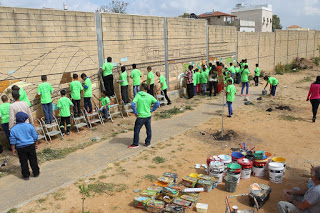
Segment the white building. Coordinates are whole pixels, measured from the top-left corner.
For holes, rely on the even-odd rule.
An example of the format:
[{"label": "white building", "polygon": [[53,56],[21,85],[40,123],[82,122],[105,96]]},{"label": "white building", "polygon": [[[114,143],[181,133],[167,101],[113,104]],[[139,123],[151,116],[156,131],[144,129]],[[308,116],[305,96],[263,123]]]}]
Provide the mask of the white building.
[{"label": "white building", "polygon": [[255,23],[254,21],[250,21],[246,20],[236,19],[235,21],[235,25],[237,29],[237,31],[242,32],[255,32],[256,28],[255,30]]},{"label": "white building", "polygon": [[254,21],[255,23],[255,31],[258,32],[272,32],[272,5],[268,4],[262,5],[254,5],[246,6],[243,4],[237,4],[233,9],[231,13],[232,15],[236,15],[238,19],[243,20]]}]

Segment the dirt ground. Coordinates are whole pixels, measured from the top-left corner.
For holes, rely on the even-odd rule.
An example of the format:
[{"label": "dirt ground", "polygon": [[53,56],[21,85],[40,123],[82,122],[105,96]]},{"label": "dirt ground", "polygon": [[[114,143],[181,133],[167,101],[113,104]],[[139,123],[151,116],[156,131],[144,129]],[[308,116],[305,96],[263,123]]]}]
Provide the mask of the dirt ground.
[{"label": "dirt ground", "polygon": [[[310,84],[320,72],[319,70],[312,70],[276,76],[280,81],[276,98],[265,97],[261,100],[251,100],[255,105],[242,106],[234,110],[234,116],[230,119],[225,117],[224,124],[224,132],[234,131],[234,136],[228,141],[215,140],[213,135],[221,129],[221,116],[216,117],[207,122],[180,135],[158,144],[128,159],[114,164],[109,168],[57,191],[36,201],[31,202],[20,208],[18,212],[28,213],[35,212],[66,212],[70,213],[81,212],[81,195],[78,185],[89,186],[91,196],[85,199],[85,209],[91,213],[114,212],[144,212],[133,207],[133,198],[155,182],[155,178],[159,177],[165,172],[174,172],[178,174],[179,179],[191,173],[205,173],[204,169],[195,169],[194,165],[198,163],[205,164],[207,156],[222,154],[231,154],[231,148],[237,147],[243,142],[255,146],[255,150],[264,150],[270,152],[274,156],[286,158],[288,167],[283,184],[274,184],[269,182],[267,172],[263,179],[252,177],[247,181],[241,180],[234,195],[248,193],[250,183],[262,183],[272,186],[272,191],[270,199],[263,207],[260,212],[270,213],[277,212],[276,203],[282,199],[282,190],[296,186],[305,187],[309,178],[310,164],[320,165],[318,148],[319,144],[318,134],[320,130],[319,121],[312,123],[311,103],[305,101]],[[208,212],[213,213],[225,212],[225,197],[231,194],[224,191],[224,182],[215,189],[210,192],[200,193],[199,202],[209,204]],[[73,141],[64,140],[64,146],[68,143],[77,143],[79,137],[85,137],[87,141],[92,137],[98,135],[105,138],[108,133],[100,131],[102,127],[97,127],[96,132],[88,131],[70,135]],[[247,197],[231,198],[231,205],[238,205],[240,209],[250,209]],[[275,109],[280,106],[288,106],[291,110],[285,110]],[[41,146],[63,146],[59,142]],[[132,118],[125,120],[126,125],[132,124]],[[265,82],[259,84],[262,90]],[[267,108],[272,108],[272,112],[267,112]],[[162,157],[154,161],[154,157]],[[214,114],[219,115],[218,111]],[[138,188],[139,192],[135,192]]]}]

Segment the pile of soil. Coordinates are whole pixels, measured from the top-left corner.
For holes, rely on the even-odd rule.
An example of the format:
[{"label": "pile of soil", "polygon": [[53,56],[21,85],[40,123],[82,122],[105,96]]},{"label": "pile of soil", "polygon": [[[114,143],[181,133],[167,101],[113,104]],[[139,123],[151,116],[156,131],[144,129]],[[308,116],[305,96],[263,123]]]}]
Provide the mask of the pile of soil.
[{"label": "pile of soil", "polygon": [[285,110],[292,111],[292,109],[288,106],[283,105],[276,107],[276,109],[281,110]]},{"label": "pile of soil", "polygon": [[239,138],[239,134],[236,132],[232,130],[228,130],[224,132],[223,136],[222,137],[221,131],[219,131],[213,134],[212,135],[215,140],[222,141],[229,141],[233,140],[237,138]]},{"label": "pile of soil", "polygon": [[305,58],[301,58],[297,57],[294,61],[292,65],[292,68],[305,69],[313,69],[314,65],[314,63],[312,61]]}]

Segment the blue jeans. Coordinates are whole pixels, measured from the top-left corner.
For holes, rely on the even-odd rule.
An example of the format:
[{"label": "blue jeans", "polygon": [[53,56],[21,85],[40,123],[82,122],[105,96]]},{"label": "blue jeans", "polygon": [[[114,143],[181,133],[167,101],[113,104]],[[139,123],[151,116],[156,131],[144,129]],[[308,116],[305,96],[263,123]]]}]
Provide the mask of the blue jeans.
[{"label": "blue jeans", "polygon": [[140,90],[140,85],[135,85],[137,86],[133,86],[134,97]]},{"label": "blue jeans", "polygon": [[84,109],[88,112],[92,112],[92,108],[91,97],[84,97]]},{"label": "blue jeans", "polygon": [[134,134],[133,145],[138,146],[139,144],[139,137],[140,131],[143,125],[145,125],[146,129],[147,137],[145,140],[145,144],[148,145],[150,145],[152,135],[151,126],[151,115],[150,117],[144,118],[140,118],[138,117],[135,122],[134,130]]},{"label": "blue jeans", "polygon": [[108,117],[108,113],[109,109],[107,106],[105,110],[104,107],[101,107],[100,110],[104,115],[107,120]]},{"label": "blue jeans", "polygon": [[207,87],[207,83],[202,83],[203,93],[204,96],[206,93]]},{"label": "blue jeans", "polygon": [[272,87],[271,92],[272,96],[275,96],[277,85],[273,86]]},{"label": "blue jeans", "polygon": [[53,109],[52,102],[51,102],[47,104],[42,104],[43,109],[44,113],[45,121],[47,124],[52,122],[53,120]]},{"label": "blue jeans", "polygon": [[193,86],[194,94],[195,97],[197,93],[196,92],[196,86]]},{"label": "blue jeans", "polygon": [[9,123],[5,123],[1,124],[1,126],[9,143],[9,148],[10,146],[10,142],[9,138],[10,136]]},{"label": "blue jeans", "polygon": [[232,102],[227,101],[228,108],[229,116],[233,115],[232,104]]},{"label": "blue jeans", "polygon": [[242,86],[241,95],[243,94],[243,91],[246,85],[246,94],[250,93],[249,92],[249,82],[242,82]]}]

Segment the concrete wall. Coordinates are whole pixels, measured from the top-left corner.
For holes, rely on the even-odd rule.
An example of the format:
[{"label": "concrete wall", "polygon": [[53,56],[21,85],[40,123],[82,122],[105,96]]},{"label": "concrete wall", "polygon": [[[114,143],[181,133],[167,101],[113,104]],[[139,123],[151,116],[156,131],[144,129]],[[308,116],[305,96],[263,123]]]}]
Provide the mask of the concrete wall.
[{"label": "concrete wall", "polygon": [[[32,109],[41,115],[42,111],[36,92],[42,74],[48,75],[48,80],[55,88],[54,99],[55,104],[59,96],[59,90],[68,88],[72,73],[85,73],[92,78],[94,93],[99,93],[99,83],[97,75],[99,67],[97,41],[97,32],[94,13],[83,12],[0,7],[0,93],[16,81],[20,81],[25,84],[24,88],[33,104]],[[209,63],[222,59],[223,64],[228,64],[234,60],[247,58],[252,71],[256,63],[260,63],[260,69],[271,72],[277,63],[288,63],[296,57],[308,57],[319,56],[320,31],[278,31],[274,33],[251,33],[237,32],[235,27],[216,26],[208,25],[208,49]],[[165,18],[159,17],[101,13],[104,57],[113,56],[113,62],[120,62],[122,57],[128,59],[121,63],[127,66],[128,74],[131,74],[131,64],[136,63],[143,74],[143,80],[146,80],[146,66],[152,66],[154,72],[159,71],[165,76],[165,53],[164,28]],[[207,61],[207,25],[206,20],[175,18],[166,18],[167,29],[169,89],[173,90],[177,88],[177,78],[187,64],[192,64],[197,68]],[[119,67],[115,67],[114,71],[115,79],[118,79]],[[132,93],[132,82],[129,78],[130,90],[130,96]],[[115,88],[118,95],[119,85],[115,82]],[[157,76],[155,81],[158,86]]]}]

